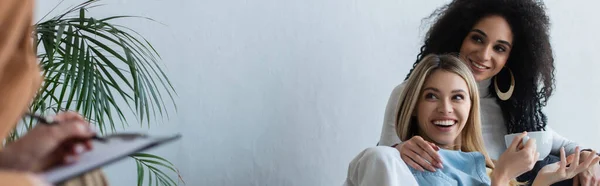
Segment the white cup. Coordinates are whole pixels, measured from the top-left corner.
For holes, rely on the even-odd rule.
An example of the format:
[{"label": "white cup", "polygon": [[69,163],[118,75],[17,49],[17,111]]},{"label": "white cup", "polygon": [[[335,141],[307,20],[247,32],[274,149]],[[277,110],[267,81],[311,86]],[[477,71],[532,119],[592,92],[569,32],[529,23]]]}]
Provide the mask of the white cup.
[{"label": "white cup", "polygon": [[[547,156],[548,156],[551,150],[552,146],[552,135],[550,132],[544,131],[538,131],[534,132],[527,132],[527,134],[523,139],[523,145],[525,145],[527,141],[531,138],[536,139],[536,144],[537,150],[540,154],[540,156],[538,160],[542,160]],[[509,134],[504,136],[505,138],[505,142],[507,149],[512,143],[514,138],[522,134],[520,133],[512,133],[514,134]]]}]

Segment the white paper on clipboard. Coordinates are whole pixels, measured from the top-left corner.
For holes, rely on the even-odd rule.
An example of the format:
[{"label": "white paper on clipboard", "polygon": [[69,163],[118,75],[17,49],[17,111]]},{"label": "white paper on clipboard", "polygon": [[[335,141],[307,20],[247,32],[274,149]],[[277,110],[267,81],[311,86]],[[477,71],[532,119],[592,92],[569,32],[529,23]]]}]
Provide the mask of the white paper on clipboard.
[{"label": "white paper on clipboard", "polygon": [[45,178],[49,182],[55,184],[83,174],[90,171],[115,162],[137,152],[139,152],[180,138],[182,136],[178,135],[167,137],[154,137],[150,136],[136,137],[120,137],[117,135],[112,137],[108,137],[106,142],[93,141],[93,149],[90,151],[82,154],[77,162],[69,165],[58,166],[42,173],[41,176]]}]

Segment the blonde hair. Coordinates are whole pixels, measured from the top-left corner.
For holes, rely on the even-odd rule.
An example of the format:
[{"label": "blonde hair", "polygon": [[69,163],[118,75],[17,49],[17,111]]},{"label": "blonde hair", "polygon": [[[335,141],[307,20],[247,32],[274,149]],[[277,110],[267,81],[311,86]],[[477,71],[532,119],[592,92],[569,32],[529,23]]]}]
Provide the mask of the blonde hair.
[{"label": "blonde hair", "polygon": [[458,58],[448,54],[440,55],[430,54],[423,58],[423,60],[414,68],[413,72],[407,81],[405,87],[401,93],[399,118],[396,127],[398,135],[403,142],[418,134],[418,124],[415,119],[414,112],[422,90],[426,80],[433,72],[440,70],[454,73],[464,79],[468,86],[469,98],[471,101],[471,107],[467,121],[457,140],[454,150],[460,150],[466,152],[471,152],[475,151],[480,152],[485,156],[486,164],[489,168],[494,168],[493,163],[489,157],[483,145],[483,140],[481,131],[481,127],[479,103],[479,95],[476,82],[469,68]]},{"label": "blonde hair", "polygon": [[[464,79],[468,87],[469,97],[471,101],[471,107],[467,121],[454,145],[454,150],[460,150],[464,152],[481,152],[485,158],[488,177],[495,167],[493,162],[490,158],[483,144],[483,139],[481,130],[480,109],[480,102],[477,84],[468,66],[455,56],[447,54],[442,55],[430,54],[423,58],[416,66],[406,82],[405,87],[401,93],[400,105],[400,109],[396,126],[397,134],[402,141],[406,141],[414,136],[418,135],[419,126],[414,113],[418,101],[422,92],[423,87],[428,77],[435,72],[439,70],[453,73]],[[513,185],[522,185],[514,179],[508,184]]]}]

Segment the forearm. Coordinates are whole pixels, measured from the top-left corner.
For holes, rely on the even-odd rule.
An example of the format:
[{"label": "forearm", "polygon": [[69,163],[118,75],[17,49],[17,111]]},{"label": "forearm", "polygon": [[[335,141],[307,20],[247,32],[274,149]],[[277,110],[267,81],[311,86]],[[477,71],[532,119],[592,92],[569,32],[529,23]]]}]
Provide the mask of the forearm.
[{"label": "forearm", "polygon": [[401,141],[396,132],[397,117],[399,109],[399,103],[398,103],[400,99],[401,93],[404,87],[404,83],[395,87],[391,94],[385,109],[384,120],[380,140],[378,145],[385,146],[391,146],[396,144],[401,143]]},{"label": "forearm", "polygon": [[15,146],[17,142],[12,142],[14,143],[9,144],[3,149],[0,152],[0,170],[7,170],[28,171],[33,170],[32,163],[33,161],[30,155],[30,153],[18,153],[19,151],[23,152],[22,151],[18,146]]},{"label": "forearm", "polygon": [[1,151],[0,152],[0,169],[6,170],[7,169],[14,169],[15,166],[13,165],[19,160],[15,159],[18,157],[13,156],[9,151],[9,150],[5,148]]},{"label": "forearm", "polygon": [[490,174],[491,186],[505,186],[509,185],[510,181],[511,180],[504,175],[501,171],[495,170]]},{"label": "forearm", "polygon": [[538,178],[536,178],[532,184],[532,186],[548,186],[552,184],[545,183]]},{"label": "forearm", "polygon": [[379,143],[377,144],[380,146],[391,146],[396,145],[402,142],[399,138],[395,131],[395,129],[394,127],[386,126],[388,124],[384,124],[384,126]]},{"label": "forearm", "polygon": [[510,182],[510,180],[493,180],[492,178],[491,186],[508,186]]},{"label": "forearm", "polygon": [[575,148],[580,145],[580,149],[584,149],[584,147],[573,141],[567,139],[556,132],[550,127],[547,127],[546,130],[547,131],[552,133],[552,147],[550,155],[551,154],[557,156],[561,155],[560,154],[560,148],[563,147],[565,148],[565,152],[567,156],[572,154],[575,153]]},{"label": "forearm", "polygon": [[540,175],[538,174],[534,180],[532,184],[532,186],[549,186],[558,181],[553,181],[548,178],[547,178],[542,175]]}]

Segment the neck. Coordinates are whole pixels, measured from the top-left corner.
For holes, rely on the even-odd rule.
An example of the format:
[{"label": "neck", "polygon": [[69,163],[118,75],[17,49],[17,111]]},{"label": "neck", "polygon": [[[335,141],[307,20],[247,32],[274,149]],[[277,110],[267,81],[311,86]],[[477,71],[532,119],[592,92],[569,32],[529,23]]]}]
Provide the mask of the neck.
[{"label": "neck", "polygon": [[461,149],[457,147],[459,146],[455,144],[445,144],[447,145],[435,144],[439,147],[443,149],[450,150],[456,150]]},{"label": "neck", "polygon": [[424,139],[425,141],[433,143],[437,146],[443,149],[450,150],[460,150],[461,148],[460,144],[456,142],[458,141],[458,139],[455,139],[455,141],[451,143],[447,144],[442,144],[437,142],[433,140],[428,136],[421,130],[419,130],[418,135]]},{"label": "neck", "polygon": [[490,95],[490,88],[489,88],[492,82],[493,77],[489,79],[483,80],[477,82],[478,90],[481,98],[482,97],[486,97]]}]

